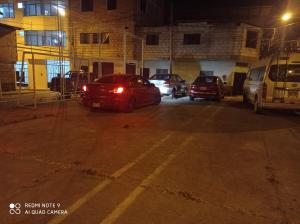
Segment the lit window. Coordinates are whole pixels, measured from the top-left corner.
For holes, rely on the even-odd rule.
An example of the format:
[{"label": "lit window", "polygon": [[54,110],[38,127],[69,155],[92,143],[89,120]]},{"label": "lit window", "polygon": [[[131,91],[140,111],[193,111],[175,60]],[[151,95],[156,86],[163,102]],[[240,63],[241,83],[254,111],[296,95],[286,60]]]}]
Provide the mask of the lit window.
[{"label": "lit window", "polygon": [[14,7],[13,3],[9,3],[7,4],[0,4],[0,18],[13,18],[14,16]]},{"label": "lit window", "polygon": [[24,12],[24,16],[55,16],[57,15],[58,7],[56,4],[43,3],[25,2],[23,4]]},{"label": "lit window", "polygon": [[21,9],[23,8],[23,3],[21,2],[18,3],[18,8]]},{"label": "lit window", "polygon": [[36,46],[66,46],[66,36],[64,31],[36,31],[30,30],[24,32],[25,36],[25,45]]}]

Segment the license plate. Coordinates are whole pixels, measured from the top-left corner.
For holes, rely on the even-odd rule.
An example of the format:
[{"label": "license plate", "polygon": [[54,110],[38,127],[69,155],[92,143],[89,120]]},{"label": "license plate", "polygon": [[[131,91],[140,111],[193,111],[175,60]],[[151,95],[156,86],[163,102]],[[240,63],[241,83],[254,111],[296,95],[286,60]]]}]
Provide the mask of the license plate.
[{"label": "license plate", "polygon": [[199,90],[207,90],[207,87],[200,87]]},{"label": "license plate", "polygon": [[289,91],[288,93],[288,97],[298,97],[298,91]]},{"label": "license plate", "polygon": [[92,107],[96,108],[100,108],[100,103],[93,102],[95,103],[92,104]]}]

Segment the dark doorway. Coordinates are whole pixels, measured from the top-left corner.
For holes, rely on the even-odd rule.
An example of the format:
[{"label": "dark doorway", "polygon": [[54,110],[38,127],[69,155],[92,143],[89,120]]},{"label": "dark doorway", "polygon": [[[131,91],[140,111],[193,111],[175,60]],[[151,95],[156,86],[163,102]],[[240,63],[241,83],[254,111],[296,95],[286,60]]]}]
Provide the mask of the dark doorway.
[{"label": "dark doorway", "polygon": [[88,66],[81,66],[81,70],[85,72],[88,72],[89,69]]},{"label": "dark doorway", "polygon": [[99,63],[97,62],[93,62],[93,75],[96,77],[98,77],[99,71]]},{"label": "dark doorway", "polygon": [[142,74],[142,69],[140,69],[140,74],[144,77],[142,78],[149,79],[150,73],[150,69],[148,68],[143,68],[143,72]]},{"label": "dark doorway", "polygon": [[136,65],[134,64],[126,64],[126,74],[130,74],[135,75],[136,73]]},{"label": "dark doorway", "polygon": [[232,94],[235,95],[242,95],[243,91],[243,85],[247,75],[246,73],[234,73],[234,80]]},{"label": "dark doorway", "polygon": [[103,62],[101,63],[102,71],[102,75],[104,75],[113,74],[114,72],[114,63],[110,62]]}]

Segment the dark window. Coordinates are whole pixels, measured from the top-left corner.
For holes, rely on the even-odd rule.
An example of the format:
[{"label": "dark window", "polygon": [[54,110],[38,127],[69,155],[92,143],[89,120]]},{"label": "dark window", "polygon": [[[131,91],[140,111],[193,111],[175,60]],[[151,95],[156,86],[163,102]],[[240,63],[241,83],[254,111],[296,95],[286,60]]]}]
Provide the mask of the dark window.
[{"label": "dark window", "polygon": [[140,9],[144,14],[146,12],[147,4],[147,0],[141,0],[140,3]]},{"label": "dark window", "polygon": [[101,33],[101,43],[104,44],[109,44],[110,42],[110,37],[109,33]]},{"label": "dark window", "polygon": [[266,67],[261,67],[259,68],[255,68],[250,70],[249,80],[252,81],[262,81],[264,76],[265,68]]},{"label": "dark window", "polygon": [[109,44],[110,42],[109,33],[80,33],[80,44],[100,44],[98,43],[105,44]]},{"label": "dark window", "polygon": [[92,43],[94,44],[98,44],[99,42],[99,33],[93,33],[92,35],[93,39],[92,37]]},{"label": "dark window", "polygon": [[202,70],[201,70],[199,74],[201,77],[201,75],[206,76],[213,76],[214,75],[214,71]]},{"label": "dark window", "polygon": [[146,45],[158,45],[159,43],[159,35],[157,34],[147,34],[146,37]]},{"label": "dark window", "polygon": [[200,43],[201,35],[199,34],[184,34],[184,38],[183,43],[185,45],[199,45]]},{"label": "dark window", "polygon": [[102,83],[121,83],[133,81],[131,80],[136,76],[126,75],[113,75],[111,76],[104,76],[97,81],[97,82]]},{"label": "dark window", "polygon": [[90,42],[90,37],[89,39],[90,35],[89,33],[80,33],[80,44],[89,44]]},{"label": "dark window", "polygon": [[117,0],[107,0],[107,10],[113,10],[117,8]]},{"label": "dark window", "polygon": [[13,3],[9,3],[7,4],[0,4],[0,18],[13,18],[14,16],[14,7]]},{"label": "dark window", "polygon": [[236,66],[243,67],[247,67],[250,65],[248,63],[242,62],[236,62]]},{"label": "dark window", "polygon": [[81,0],[81,10],[82,12],[86,12],[93,11],[94,5],[94,0]]},{"label": "dark window", "polygon": [[170,79],[172,75],[168,74],[156,74],[154,75],[149,79],[154,80],[169,80]]},{"label": "dark window", "polygon": [[156,74],[167,74],[168,73],[168,69],[163,69],[157,68],[156,70]]},{"label": "dark window", "polygon": [[217,77],[213,76],[199,76],[195,81],[195,83],[216,83],[217,81]]},{"label": "dark window", "polygon": [[289,65],[279,65],[279,67],[276,65],[272,65],[269,72],[269,77],[271,80],[272,81],[285,82],[283,81],[290,82],[300,82],[300,64],[296,64],[292,65],[288,64]]},{"label": "dark window", "polygon": [[258,32],[252,31],[247,31],[246,46],[246,48],[254,48],[254,50],[257,46],[258,38]]},{"label": "dark window", "polygon": [[66,37],[65,32],[61,31],[38,31],[31,30],[27,31],[24,31],[25,43],[25,45],[40,46],[66,46]]}]

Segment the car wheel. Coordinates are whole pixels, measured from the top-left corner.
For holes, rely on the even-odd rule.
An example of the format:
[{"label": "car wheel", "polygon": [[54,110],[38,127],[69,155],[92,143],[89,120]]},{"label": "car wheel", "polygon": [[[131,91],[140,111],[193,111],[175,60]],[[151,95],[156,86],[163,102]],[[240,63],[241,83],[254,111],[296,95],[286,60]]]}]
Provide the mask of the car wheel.
[{"label": "car wheel", "polygon": [[182,97],[184,97],[188,95],[188,90],[189,89],[185,88],[183,94],[182,92]]},{"label": "car wheel", "polygon": [[190,101],[194,101],[196,99],[194,97],[190,96],[189,99],[190,97]]},{"label": "car wheel", "polygon": [[157,105],[161,103],[161,96],[159,95],[157,95],[155,99],[155,100],[154,104]]},{"label": "car wheel", "polygon": [[254,107],[254,112],[258,114],[261,114],[263,110],[264,109],[260,106],[262,105],[259,105],[259,101],[257,96],[256,95],[255,99],[253,107]]},{"label": "car wheel", "polygon": [[123,111],[128,113],[133,111],[135,108],[136,107],[135,100],[134,98],[130,98],[127,104],[123,110]]},{"label": "car wheel", "polygon": [[245,93],[243,93],[243,103],[245,104],[249,103],[249,102]]}]

